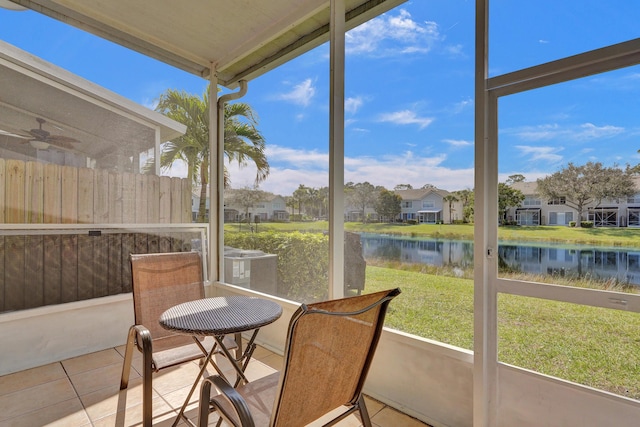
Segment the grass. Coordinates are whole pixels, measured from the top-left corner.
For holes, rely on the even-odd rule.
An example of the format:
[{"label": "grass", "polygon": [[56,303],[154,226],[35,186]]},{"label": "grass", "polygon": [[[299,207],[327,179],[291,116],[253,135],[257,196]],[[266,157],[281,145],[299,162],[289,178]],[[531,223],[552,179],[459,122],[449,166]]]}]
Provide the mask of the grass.
[{"label": "grass", "polygon": [[[499,361],[511,364],[640,400],[640,314],[524,297],[500,294],[498,303]],[[390,304],[386,326],[467,349],[473,349],[473,281],[469,279],[441,276],[367,265],[366,292],[372,292],[398,286],[403,293]]]},{"label": "grass", "polygon": [[[622,227],[618,228],[574,228],[563,226],[506,226],[498,228],[498,236],[500,240],[535,242],[548,242],[616,247],[640,247],[640,229]],[[474,229],[472,224],[421,224],[415,225],[376,223],[363,224],[356,222],[349,222],[344,224],[347,231],[410,236],[415,237],[427,237],[448,239],[473,240]],[[328,221],[314,221],[312,222],[262,223],[257,225],[257,230],[320,232],[328,230]],[[238,224],[225,224],[225,230],[232,232],[240,229]],[[246,232],[249,228],[244,224],[241,228]]]}]

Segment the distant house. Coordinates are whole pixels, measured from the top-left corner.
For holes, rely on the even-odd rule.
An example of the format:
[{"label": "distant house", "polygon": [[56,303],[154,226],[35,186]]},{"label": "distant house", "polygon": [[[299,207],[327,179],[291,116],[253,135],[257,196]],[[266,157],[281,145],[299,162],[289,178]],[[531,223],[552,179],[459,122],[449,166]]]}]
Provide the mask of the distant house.
[{"label": "distant house", "polygon": [[[363,212],[358,208],[352,205],[346,204],[344,209],[345,213],[345,221],[350,222],[363,222]],[[375,222],[380,220],[379,216],[376,211],[374,207],[366,207],[364,213],[366,220],[370,222]]]},{"label": "distant house", "polygon": [[462,210],[461,205],[458,201],[452,204],[451,214],[449,211],[449,203],[443,199],[451,193],[447,191],[433,187],[432,188],[420,189],[399,190],[393,191],[402,197],[401,210],[399,219],[403,221],[415,221],[418,223],[424,223],[433,224],[442,222],[449,223],[453,220],[462,220]]},{"label": "distant house", "polygon": [[[289,221],[289,213],[286,209],[285,197],[266,192],[266,199],[255,203],[254,205],[248,208],[249,222],[263,221]],[[238,204],[234,200],[234,189],[229,189],[224,191],[224,222],[231,222],[246,221],[247,208]],[[200,189],[198,188],[193,190],[192,203],[193,221],[197,218],[200,197]],[[207,197],[206,204],[207,217],[209,210],[209,200]]]},{"label": "distant house", "polygon": [[[525,196],[524,201],[517,207],[508,209],[507,215],[509,220],[514,220],[519,225],[568,225],[573,221],[578,221],[578,211],[566,203],[569,201],[565,197],[549,200],[543,200],[537,193],[537,182],[520,182],[512,184],[512,187],[521,191]],[[592,221],[595,227],[640,227],[640,178],[635,178],[638,191],[634,196],[624,199],[605,199],[597,205],[594,203],[587,205],[582,220]]]},{"label": "distant house", "polygon": [[[270,193],[266,193],[267,199],[257,202],[253,206],[248,209],[249,217],[250,222],[260,221],[289,221],[289,212],[287,211],[284,197]],[[234,190],[230,189],[225,191],[224,196],[224,222],[232,222],[245,221],[245,219],[247,209],[243,206],[241,206],[234,202]],[[192,199],[192,213],[193,221],[195,221],[198,213],[200,197],[200,187],[193,190]],[[206,199],[206,214],[208,219],[209,207],[209,198]]]}]

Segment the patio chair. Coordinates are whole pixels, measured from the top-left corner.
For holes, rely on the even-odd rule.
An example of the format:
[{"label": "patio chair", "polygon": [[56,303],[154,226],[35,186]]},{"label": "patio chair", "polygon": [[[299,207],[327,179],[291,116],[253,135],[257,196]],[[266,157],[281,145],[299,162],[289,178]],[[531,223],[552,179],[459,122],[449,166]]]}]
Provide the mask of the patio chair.
[{"label": "patio chair", "polygon": [[[174,333],[161,327],[158,320],[164,311],[175,305],[192,300],[205,298],[201,258],[199,252],[178,252],[174,253],[130,254],[131,265],[135,324],[130,327],[127,339],[120,386],[120,390],[127,389],[134,347],[142,352],[143,366],[143,423],[144,427],[152,425],[152,379],[153,373],[169,367],[204,358],[215,344],[213,337],[207,337],[200,340],[199,344],[190,336]],[[233,339],[225,337],[225,343],[230,350],[237,347]],[[213,367],[220,373],[219,368],[212,362]]]},{"label": "patio chair", "polygon": [[[216,375],[206,378],[201,386],[199,409],[199,427],[207,426],[210,412],[217,412],[220,416],[217,426],[224,420],[235,427],[269,426],[274,427],[299,427],[312,422],[338,408],[346,405],[346,409],[324,426],[332,425],[358,410],[364,427],[372,427],[362,393],[362,389],[378,343],[389,302],[401,292],[398,288],[387,291],[311,304],[302,306],[295,312],[290,321],[285,349],[283,370],[234,389],[223,377]],[[221,393],[211,398],[211,385],[216,387]]]}]

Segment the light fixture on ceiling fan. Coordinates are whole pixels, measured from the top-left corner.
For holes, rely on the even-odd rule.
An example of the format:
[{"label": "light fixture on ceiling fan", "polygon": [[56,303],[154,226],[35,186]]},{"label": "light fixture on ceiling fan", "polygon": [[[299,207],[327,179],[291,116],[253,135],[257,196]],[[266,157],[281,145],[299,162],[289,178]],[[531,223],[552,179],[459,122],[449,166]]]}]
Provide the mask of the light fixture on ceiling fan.
[{"label": "light fixture on ceiling fan", "polygon": [[[47,123],[45,119],[38,117],[36,119],[40,127],[29,130],[30,131],[25,130],[30,136],[29,142],[35,149],[48,149],[51,145],[68,150],[74,149],[73,143],[81,142],[73,138],[60,135],[53,135],[48,131],[43,129],[43,124]],[[20,136],[23,138],[28,138],[25,136]]]}]

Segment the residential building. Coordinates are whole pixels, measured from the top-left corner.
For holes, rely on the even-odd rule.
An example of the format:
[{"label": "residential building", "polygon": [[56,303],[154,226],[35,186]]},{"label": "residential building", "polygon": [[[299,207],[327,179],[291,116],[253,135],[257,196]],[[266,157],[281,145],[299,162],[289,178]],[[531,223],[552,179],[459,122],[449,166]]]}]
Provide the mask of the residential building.
[{"label": "residential building", "polygon": [[[510,208],[507,213],[507,219],[515,222],[519,225],[569,225],[574,221],[578,221],[578,211],[571,205],[571,201],[565,197],[549,200],[543,200],[537,192],[537,182],[519,182],[512,184],[512,187],[521,191],[525,197],[520,206]],[[599,202],[589,203],[583,213],[582,221],[592,221],[595,227],[640,227],[640,177],[634,177],[638,193],[630,197],[622,199],[605,199]]]},{"label": "residential building", "polygon": [[449,203],[443,199],[451,193],[445,190],[440,189],[433,187],[428,188],[401,190],[395,190],[394,192],[402,197],[401,211],[399,218],[402,222],[413,221],[420,223],[434,224],[439,223],[450,223],[454,220],[462,220],[462,205],[458,202],[453,202],[449,211]]},{"label": "residential building", "polygon": [[[277,195],[267,192],[262,193],[265,198],[254,203],[248,208],[237,201],[237,190],[229,189],[224,192],[224,222],[233,222],[246,221],[247,212],[249,217],[249,222],[270,221],[289,221],[289,213],[286,209],[286,202],[283,196]],[[193,193],[192,198],[192,213],[194,222],[197,217],[199,207],[200,195],[200,191],[198,187]],[[207,219],[209,212],[209,199],[207,196],[206,203]]]}]

